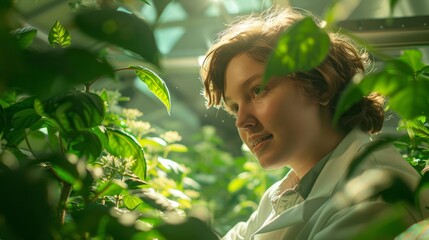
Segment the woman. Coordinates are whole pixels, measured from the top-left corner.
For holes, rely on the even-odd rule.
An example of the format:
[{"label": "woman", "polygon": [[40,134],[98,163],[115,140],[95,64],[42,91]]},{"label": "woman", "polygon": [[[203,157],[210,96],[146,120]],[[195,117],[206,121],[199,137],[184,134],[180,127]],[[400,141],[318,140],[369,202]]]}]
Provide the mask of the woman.
[{"label": "woman", "polygon": [[411,189],[415,189],[421,177],[391,146],[376,150],[367,156],[357,167],[350,169],[352,162],[370,143],[370,134],[380,131],[384,120],[383,97],[374,93],[364,98],[341,117],[337,127],[332,122],[335,107],[341,93],[355,75],[363,72],[368,63],[367,55],[358,51],[346,38],[338,34],[329,33],[331,44],[329,54],[319,66],[309,72],[299,72],[284,76],[271,78],[266,86],[262,84],[266,61],[276,44],[280,34],[304,16],[293,9],[271,9],[265,13],[240,19],[223,32],[208,52],[201,71],[208,106],[222,107],[236,117],[236,126],[242,139],[265,170],[287,166],[291,168],[287,176],[269,188],[261,200],[257,209],[246,222],[239,223],[227,233],[223,239],[349,239],[371,226],[371,220],[379,220],[391,213],[401,213],[398,233],[423,217],[413,206],[396,208],[394,204],[384,200],[378,192],[386,188],[384,184],[397,178]]}]

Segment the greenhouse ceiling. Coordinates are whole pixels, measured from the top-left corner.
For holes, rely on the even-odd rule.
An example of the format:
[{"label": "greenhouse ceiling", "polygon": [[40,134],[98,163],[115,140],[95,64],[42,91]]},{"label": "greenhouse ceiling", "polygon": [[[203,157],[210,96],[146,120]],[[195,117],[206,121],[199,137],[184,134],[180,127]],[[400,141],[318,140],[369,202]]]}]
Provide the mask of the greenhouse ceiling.
[{"label": "greenhouse ceiling", "polygon": [[[132,12],[145,20],[153,26],[158,47],[162,56],[160,74],[166,82],[172,96],[172,112],[169,116],[159,103],[149,95],[144,87],[129,76],[122,76],[122,83],[105,83],[106,85],[119,90],[133,99],[128,106],[138,108],[145,113],[144,118],[149,121],[158,123],[160,128],[178,131],[185,136],[183,141],[191,141],[192,137],[202,126],[207,124],[216,126],[220,134],[228,145],[238,150],[239,142],[231,117],[217,109],[207,110],[204,105],[198,74],[199,62],[207,49],[211,45],[216,33],[221,30],[237,16],[259,12],[275,4],[293,6],[309,10],[318,16],[322,16],[332,1],[296,0],[184,0],[164,1],[158,0],[149,1],[150,6],[139,0],[122,0],[122,10]],[[425,61],[429,63],[429,0],[399,0],[391,13],[388,0],[343,0],[338,7],[337,15],[343,27],[372,43],[387,54],[398,55],[401,49],[419,47],[424,54]],[[76,31],[72,23],[74,11],[73,6],[78,3],[92,4],[98,0],[82,0],[78,1],[60,0],[17,0],[16,5],[22,22],[39,29],[37,38],[32,47],[42,50],[47,47],[47,33],[57,19],[71,32],[73,45],[100,49],[104,47],[97,44],[92,40]],[[112,62],[120,66],[131,64],[134,60],[122,55],[111,55]],[[166,7],[160,16],[153,6],[158,4]],[[387,26],[385,22],[393,20],[395,24]]]}]

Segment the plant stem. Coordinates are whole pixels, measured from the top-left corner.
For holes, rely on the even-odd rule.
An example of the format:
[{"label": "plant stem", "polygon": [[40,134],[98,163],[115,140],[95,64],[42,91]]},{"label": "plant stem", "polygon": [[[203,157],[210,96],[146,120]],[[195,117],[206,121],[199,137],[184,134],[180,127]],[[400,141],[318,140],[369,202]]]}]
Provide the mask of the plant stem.
[{"label": "plant stem", "polygon": [[64,223],[67,211],[66,207],[66,203],[70,194],[72,189],[72,185],[64,181],[62,183],[63,186],[62,187],[60,198],[57,215],[57,219],[58,225],[63,225]]},{"label": "plant stem", "polygon": [[27,133],[28,133],[26,128],[25,132],[25,136],[24,136],[26,144],[29,150],[35,159],[37,159],[37,158],[29,142],[28,136]]}]

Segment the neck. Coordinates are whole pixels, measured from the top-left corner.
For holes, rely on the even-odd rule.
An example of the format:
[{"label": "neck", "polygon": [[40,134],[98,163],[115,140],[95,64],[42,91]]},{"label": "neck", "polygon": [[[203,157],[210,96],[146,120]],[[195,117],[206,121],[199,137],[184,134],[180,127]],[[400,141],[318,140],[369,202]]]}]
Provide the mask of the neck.
[{"label": "neck", "polygon": [[320,134],[321,137],[317,139],[309,146],[312,151],[308,151],[308,149],[303,149],[299,155],[295,158],[296,160],[291,163],[290,166],[295,172],[300,179],[325,156],[334,150],[342,140],[346,134],[337,130],[332,128],[322,132]]}]

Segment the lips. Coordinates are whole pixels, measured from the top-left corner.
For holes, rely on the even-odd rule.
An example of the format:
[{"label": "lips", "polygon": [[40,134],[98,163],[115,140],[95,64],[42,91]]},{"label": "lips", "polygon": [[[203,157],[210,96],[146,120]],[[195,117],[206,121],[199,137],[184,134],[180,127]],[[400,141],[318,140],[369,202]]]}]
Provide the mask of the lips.
[{"label": "lips", "polygon": [[258,148],[260,144],[267,140],[271,139],[274,136],[270,134],[265,135],[260,137],[255,137],[250,140],[251,145],[254,150]]}]

